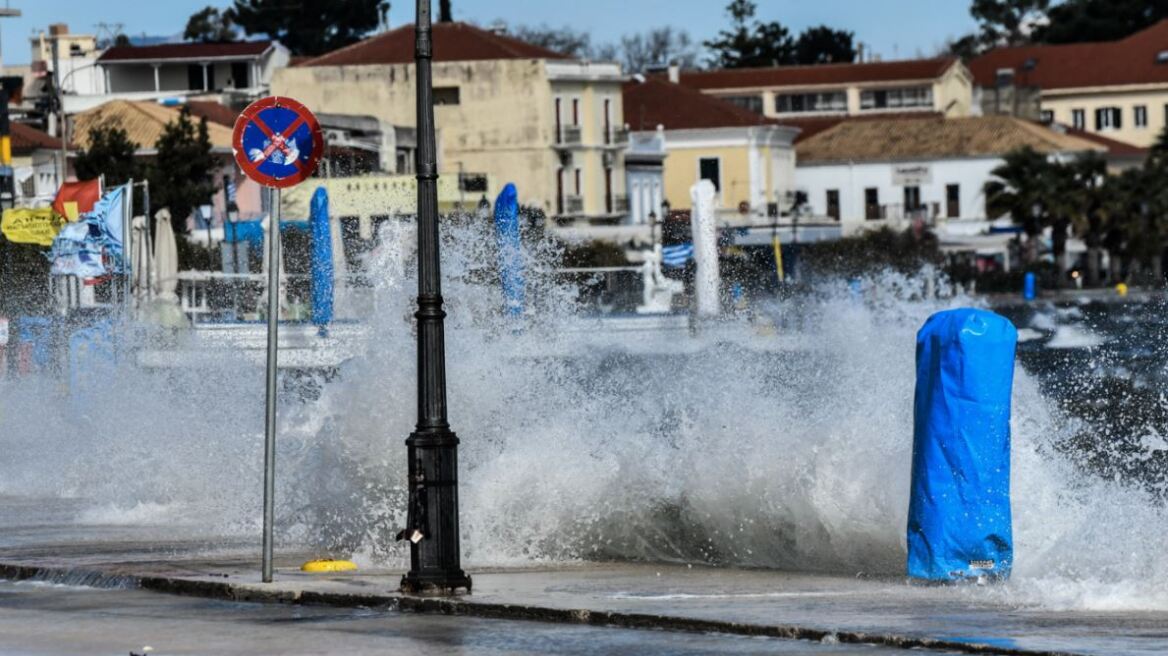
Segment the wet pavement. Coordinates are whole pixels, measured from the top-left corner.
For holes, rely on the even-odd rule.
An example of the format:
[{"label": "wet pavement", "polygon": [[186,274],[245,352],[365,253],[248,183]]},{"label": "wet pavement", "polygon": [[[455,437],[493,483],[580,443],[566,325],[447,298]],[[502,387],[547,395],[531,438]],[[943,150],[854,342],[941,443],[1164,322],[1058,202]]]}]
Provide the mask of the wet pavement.
[{"label": "wet pavement", "polygon": [[[422,599],[397,594],[401,571],[364,568],[356,573],[312,575],[297,570],[308,554],[278,553],[275,583],[260,583],[258,546],[245,541],[212,540],[176,527],[63,525],[49,513],[33,522],[28,507],[15,512],[10,498],[7,513],[0,507],[0,578],[28,580],[0,588],[0,648],[24,652],[42,645],[47,653],[67,653],[91,638],[96,649],[120,653],[174,636],[173,653],[269,653],[266,643],[311,652],[329,651],[342,634],[346,653],[402,647],[417,653],[624,653],[886,653],[891,646],[977,653],[1162,654],[1168,650],[1168,613],[1062,611],[1019,606],[985,588],[912,586],[901,580],[650,564],[590,563],[570,566],[492,570],[467,566],[474,578],[474,594],[450,600]],[[56,589],[48,584],[80,584],[125,590]],[[162,590],[211,599],[179,598],[146,590]],[[285,604],[254,604],[241,601],[277,601]]]},{"label": "wet pavement", "polygon": [[707,635],[411,614],[382,610],[230,602],[160,594],[137,590],[102,589],[54,584],[0,582],[0,654],[150,654],[156,656],[183,654],[253,655],[258,654],[485,654],[490,655],[553,654],[675,654],[680,656],[716,653],[739,655],[887,655],[902,651],[861,645],[832,645],[804,641],[711,634]]}]

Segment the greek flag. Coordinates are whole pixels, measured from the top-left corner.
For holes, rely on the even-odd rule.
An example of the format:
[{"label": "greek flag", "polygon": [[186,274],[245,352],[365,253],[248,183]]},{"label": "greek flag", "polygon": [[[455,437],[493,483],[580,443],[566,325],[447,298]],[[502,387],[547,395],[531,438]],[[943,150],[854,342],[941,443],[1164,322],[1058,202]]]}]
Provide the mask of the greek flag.
[{"label": "greek flag", "polygon": [[664,246],[662,250],[662,259],[664,267],[673,268],[679,268],[684,266],[693,256],[694,249],[691,242],[686,243]]},{"label": "greek flag", "polygon": [[227,202],[232,203],[236,202],[236,185],[234,181],[228,177],[225,190]]}]

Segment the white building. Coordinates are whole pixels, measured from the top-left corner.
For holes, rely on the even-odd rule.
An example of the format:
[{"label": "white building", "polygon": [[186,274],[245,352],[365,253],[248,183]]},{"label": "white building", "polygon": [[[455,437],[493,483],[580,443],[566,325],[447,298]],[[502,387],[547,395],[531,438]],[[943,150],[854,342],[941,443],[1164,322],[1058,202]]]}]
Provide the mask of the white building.
[{"label": "white building", "polygon": [[983,188],[1007,153],[1025,146],[1054,157],[1073,157],[1089,151],[1106,153],[1106,146],[1032,122],[1003,115],[946,119],[937,117],[846,120],[797,144],[796,186],[806,195],[810,215],[839,224],[845,236],[885,225],[899,230],[917,224],[933,225],[945,248],[957,250],[1002,248],[1007,237],[993,234],[989,221],[1000,217],[987,217]]}]

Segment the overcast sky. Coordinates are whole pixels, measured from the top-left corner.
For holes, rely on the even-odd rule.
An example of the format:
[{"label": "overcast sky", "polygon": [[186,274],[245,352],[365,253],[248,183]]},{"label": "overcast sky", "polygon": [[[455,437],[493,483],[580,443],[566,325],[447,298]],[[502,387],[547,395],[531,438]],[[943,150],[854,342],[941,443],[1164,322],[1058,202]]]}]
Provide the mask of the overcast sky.
[{"label": "overcast sky", "polygon": [[[970,0],[757,0],[759,19],[780,21],[796,32],[810,25],[824,24],[854,31],[858,40],[885,59],[934,54],[948,38],[971,32],[975,26],[968,12]],[[500,18],[512,23],[566,25],[590,32],[594,44],[617,41],[622,35],[666,24],[688,31],[697,42],[712,37],[729,23],[724,11],[726,0],[453,0],[454,18],[486,24]],[[98,33],[100,23],[121,24],[121,31],[131,35],[180,35],[190,14],[207,5],[227,7],[231,0],[0,0],[23,13],[22,17],[0,19],[0,47],[4,62],[14,64],[28,63],[30,49],[26,38],[54,22],[67,22],[73,32]],[[392,26],[413,21],[413,0],[393,0],[389,18]]]}]

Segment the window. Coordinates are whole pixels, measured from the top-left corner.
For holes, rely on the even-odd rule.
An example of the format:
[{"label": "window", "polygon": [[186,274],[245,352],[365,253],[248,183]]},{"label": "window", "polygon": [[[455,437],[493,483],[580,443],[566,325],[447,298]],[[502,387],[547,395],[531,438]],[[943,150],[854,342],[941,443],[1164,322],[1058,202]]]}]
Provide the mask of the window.
[{"label": "window", "polygon": [[1134,106],[1133,114],[1134,114],[1133,120],[1134,126],[1142,128],[1147,127],[1147,107],[1143,105]]},{"label": "window", "polygon": [[604,119],[604,143],[609,145],[612,141],[611,120],[611,99],[606,98],[603,103]]},{"label": "window", "polygon": [[556,199],[557,215],[563,215],[564,211],[564,171],[563,167],[557,168],[557,186]]},{"label": "window", "polygon": [[919,186],[906,186],[904,189],[904,209],[906,213],[918,210],[921,206],[920,195],[920,190]]},{"label": "window", "polygon": [[1041,122],[1049,124],[1054,122],[1054,114],[1053,110],[1042,110],[1040,116]]},{"label": "window", "polygon": [[562,99],[558,97],[555,100],[555,143],[561,143],[563,139],[562,130]]},{"label": "window", "polygon": [[878,188],[866,188],[864,191],[865,205],[865,216],[866,220],[877,220],[881,218],[881,211],[879,201],[879,192]]},{"label": "window", "polygon": [[1013,86],[1014,80],[1014,70],[1011,68],[1004,68],[996,70],[995,74],[995,84],[998,88]]},{"label": "window", "polygon": [[730,103],[758,114],[763,114],[763,100],[761,96],[757,95],[751,95],[749,96],[723,96],[722,99]]},{"label": "window", "polygon": [[574,187],[576,196],[581,196],[581,191],[582,169],[576,168],[574,171]]},{"label": "window", "polygon": [[[1082,130],[1086,129],[1085,110],[1081,109],[1072,109],[1072,127],[1076,129]],[[1166,112],[1168,112],[1168,106],[1166,106]]]},{"label": "window", "polygon": [[796,94],[783,94],[776,96],[776,108],[779,113],[822,112],[842,112],[847,110],[846,95],[844,91],[835,92]]},{"label": "window", "polygon": [[960,218],[960,186],[957,184],[947,184],[946,189],[947,218]]},{"label": "window", "polygon": [[923,108],[931,108],[933,104],[931,86],[914,87],[870,90],[861,91],[861,109],[867,110],[882,109]]},{"label": "window", "polygon": [[836,221],[840,221],[840,212],[839,191],[836,189],[830,189],[826,191],[826,212],[829,217]]},{"label": "window", "polygon": [[433,87],[433,100],[435,106],[444,105],[460,105],[460,92],[459,87]]},{"label": "window", "polygon": [[612,167],[605,167],[605,195],[606,213],[613,213],[612,174]]},{"label": "window", "polygon": [[1122,116],[1120,108],[1116,107],[1103,107],[1095,110],[1095,131],[1116,130],[1122,128]]},{"label": "window", "polygon": [[572,98],[572,125],[574,126],[579,125],[579,104],[580,102],[578,98]]},{"label": "window", "polygon": [[233,62],[231,66],[232,87],[236,89],[244,89],[250,87],[250,65],[246,62]]},{"label": "window", "polygon": [[716,157],[712,158],[699,158],[699,178],[709,180],[712,182],[716,190],[720,192],[721,188],[720,173],[720,160]]},{"label": "window", "polygon": [[[200,64],[191,64],[187,66],[188,90],[205,90],[214,89],[214,68]],[[206,70],[206,77],[204,77],[204,70]]]}]

